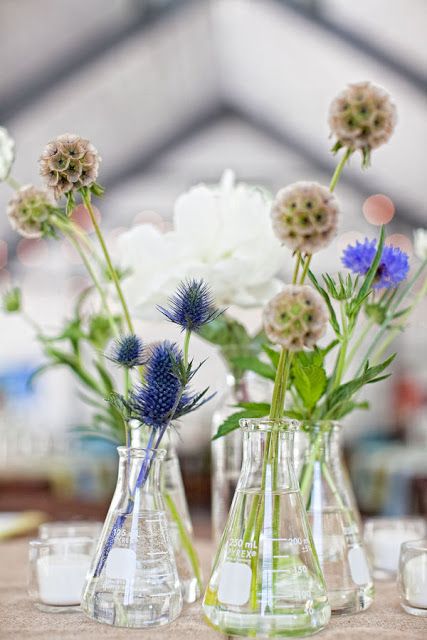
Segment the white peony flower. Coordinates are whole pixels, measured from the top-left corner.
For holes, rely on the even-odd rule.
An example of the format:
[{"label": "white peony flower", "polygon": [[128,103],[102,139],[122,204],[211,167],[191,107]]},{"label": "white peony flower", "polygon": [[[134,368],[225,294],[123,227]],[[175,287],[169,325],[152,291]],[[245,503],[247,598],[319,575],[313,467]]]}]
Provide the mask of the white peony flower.
[{"label": "white peony flower", "polygon": [[119,242],[119,250],[123,268],[131,270],[131,275],[123,281],[124,292],[135,314],[147,319],[154,305],[165,302],[180,281],[188,277],[202,277],[209,283],[218,305],[236,305],[244,307],[260,307],[280,290],[280,281],[275,277],[290,253],[281,247],[273,232],[270,219],[271,197],[261,190],[242,183],[235,184],[233,171],[227,170],[223,175],[219,184],[210,186],[199,184],[177,198],[174,208],[174,229],[164,234],[150,224],[139,225],[122,235]]},{"label": "white peony flower", "polygon": [[9,135],[7,130],[3,127],[0,127],[0,182],[6,180],[10,172],[14,159],[15,144],[13,139]]},{"label": "white peony flower", "polygon": [[419,259],[423,261],[427,259],[427,230],[419,228],[414,233],[414,250],[416,255]]}]

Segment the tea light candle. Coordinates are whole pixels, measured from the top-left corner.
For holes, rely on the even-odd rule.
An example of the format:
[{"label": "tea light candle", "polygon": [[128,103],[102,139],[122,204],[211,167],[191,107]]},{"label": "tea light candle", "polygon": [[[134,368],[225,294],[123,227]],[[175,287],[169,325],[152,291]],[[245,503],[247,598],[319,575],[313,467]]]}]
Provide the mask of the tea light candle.
[{"label": "tea light candle", "polygon": [[398,529],[394,530],[379,530],[374,533],[372,543],[372,547],[374,559],[374,563],[376,568],[391,572],[397,572],[399,561],[400,548],[402,543],[418,537],[419,533],[415,530],[407,529],[401,530]]},{"label": "tea light candle", "polygon": [[79,607],[87,573],[89,570],[94,547],[94,540],[90,537],[73,537],[63,537],[34,540],[29,542],[30,558],[30,568],[29,595],[38,607],[46,611],[59,611]]},{"label": "tea light candle", "polygon": [[63,556],[57,555],[48,555],[37,559],[37,574],[39,597],[40,601],[45,604],[59,606],[79,605],[86,576],[89,567],[91,558],[89,555],[81,553],[71,553]]},{"label": "tea light candle", "polygon": [[427,610],[427,554],[423,555],[418,555],[409,559],[404,565],[403,573],[404,579],[406,600],[410,606]]}]

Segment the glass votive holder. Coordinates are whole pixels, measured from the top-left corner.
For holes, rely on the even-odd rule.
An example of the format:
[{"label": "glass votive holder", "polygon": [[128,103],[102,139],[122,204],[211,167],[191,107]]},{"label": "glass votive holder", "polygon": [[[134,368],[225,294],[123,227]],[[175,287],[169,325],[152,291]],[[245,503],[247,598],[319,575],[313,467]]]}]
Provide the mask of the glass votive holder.
[{"label": "glass votive holder", "polygon": [[401,604],[402,608],[409,614],[427,617],[427,538],[405,542],[401,546],[398,579],[398,586]]},{"label": "glass votive holder", "polygon": [[44,540],[52,538],[73,537],[89,537],[96,541],[98,540],[101,534],[103,526],[103,522],[91,521],[50,521],[41,524],[38,529],[38,535],[40,539]]},{"label": "glass votive holder", "polygon": [[29,542],[29,577],[28,592],[31,599],[40,610],[51,612],[65,612],[79,609],[83,588],[94,550],[95,542],[92,537],[74,537],[61,537],[42,540],[38,539]]},{"label": "glass votive holder", "polygon": [[394,580],[397,574],[399,563],[399,557],[401,544],[407,541],[421,538],[427,535],[426,521],[420,517],[407,517],[397,518],[377,517],[366,520],[364,528],[364,540],[366,549],[371,562],[374,578],[381,580]]}]

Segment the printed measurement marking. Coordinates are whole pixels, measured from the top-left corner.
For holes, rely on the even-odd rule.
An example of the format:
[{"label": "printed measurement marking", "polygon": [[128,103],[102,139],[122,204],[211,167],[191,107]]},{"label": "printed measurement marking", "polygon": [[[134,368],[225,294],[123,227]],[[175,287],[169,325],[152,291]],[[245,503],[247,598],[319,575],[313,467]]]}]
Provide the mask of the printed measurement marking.
[{"label": "printed measurement marking", "polygon": [[258,549],[257,542],[253,540],[245,542],[240,538],[234,538],[229,541],[227,553],[227,559],[250,559],[256,557],[258,553]]}]

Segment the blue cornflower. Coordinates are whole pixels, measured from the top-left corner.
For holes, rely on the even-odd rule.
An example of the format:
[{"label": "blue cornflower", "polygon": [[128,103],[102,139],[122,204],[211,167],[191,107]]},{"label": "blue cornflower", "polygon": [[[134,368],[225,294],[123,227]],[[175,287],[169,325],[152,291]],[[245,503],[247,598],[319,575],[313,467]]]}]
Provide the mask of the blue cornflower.
[{"label": "blue cornflower", "polygon": [[181,381],[179,372],[182,368],[183,356],[177,345],[168,341],[164,341],[153,346],[150,357],[146,363],[144,383],[130,393],[130,406],[134,417],[144,424],[159,429],[167,426],[172,419],[176,419],[196,409],[209,400],[205,396],[207,389],[200,393],[192,394]]},{"label": "blue cornflower", "polygon": [[215,306],[212,294],[208,285],[202,280],[191,279],[180,284],[175,294],[168,299],[169,308],[157,307],[160,312],[172,322],[181,326],[183,330],[196,331],[206,324],[218,317],[222,312],[218,310]]},{"label": "blue cornflower", "polygon": [[136,366],[140,366],[144,364],[144,346],[142,340],[137,336],[133,334],[121,336],[121,337],[115,340],[109,354],[107,354],[107,358],[119,365],[127,368],[131,368]]},{"label": "blue cornflower", "polygon": [[[373,285],[373,289],[387,289],[397,287],[402,281],[406,279],[409,269],[409,259],[407,254],[400,249],[396,247],[386,245],[384,247]],[[355,245],[351,245],[347,246],[342,255],[342,262],[344,266],[350,269],[355,273],[365,275],[369,269],[374,259],[376,252],[376,239],[369,240],[366,237],[363,243],[357,241]]]}]

